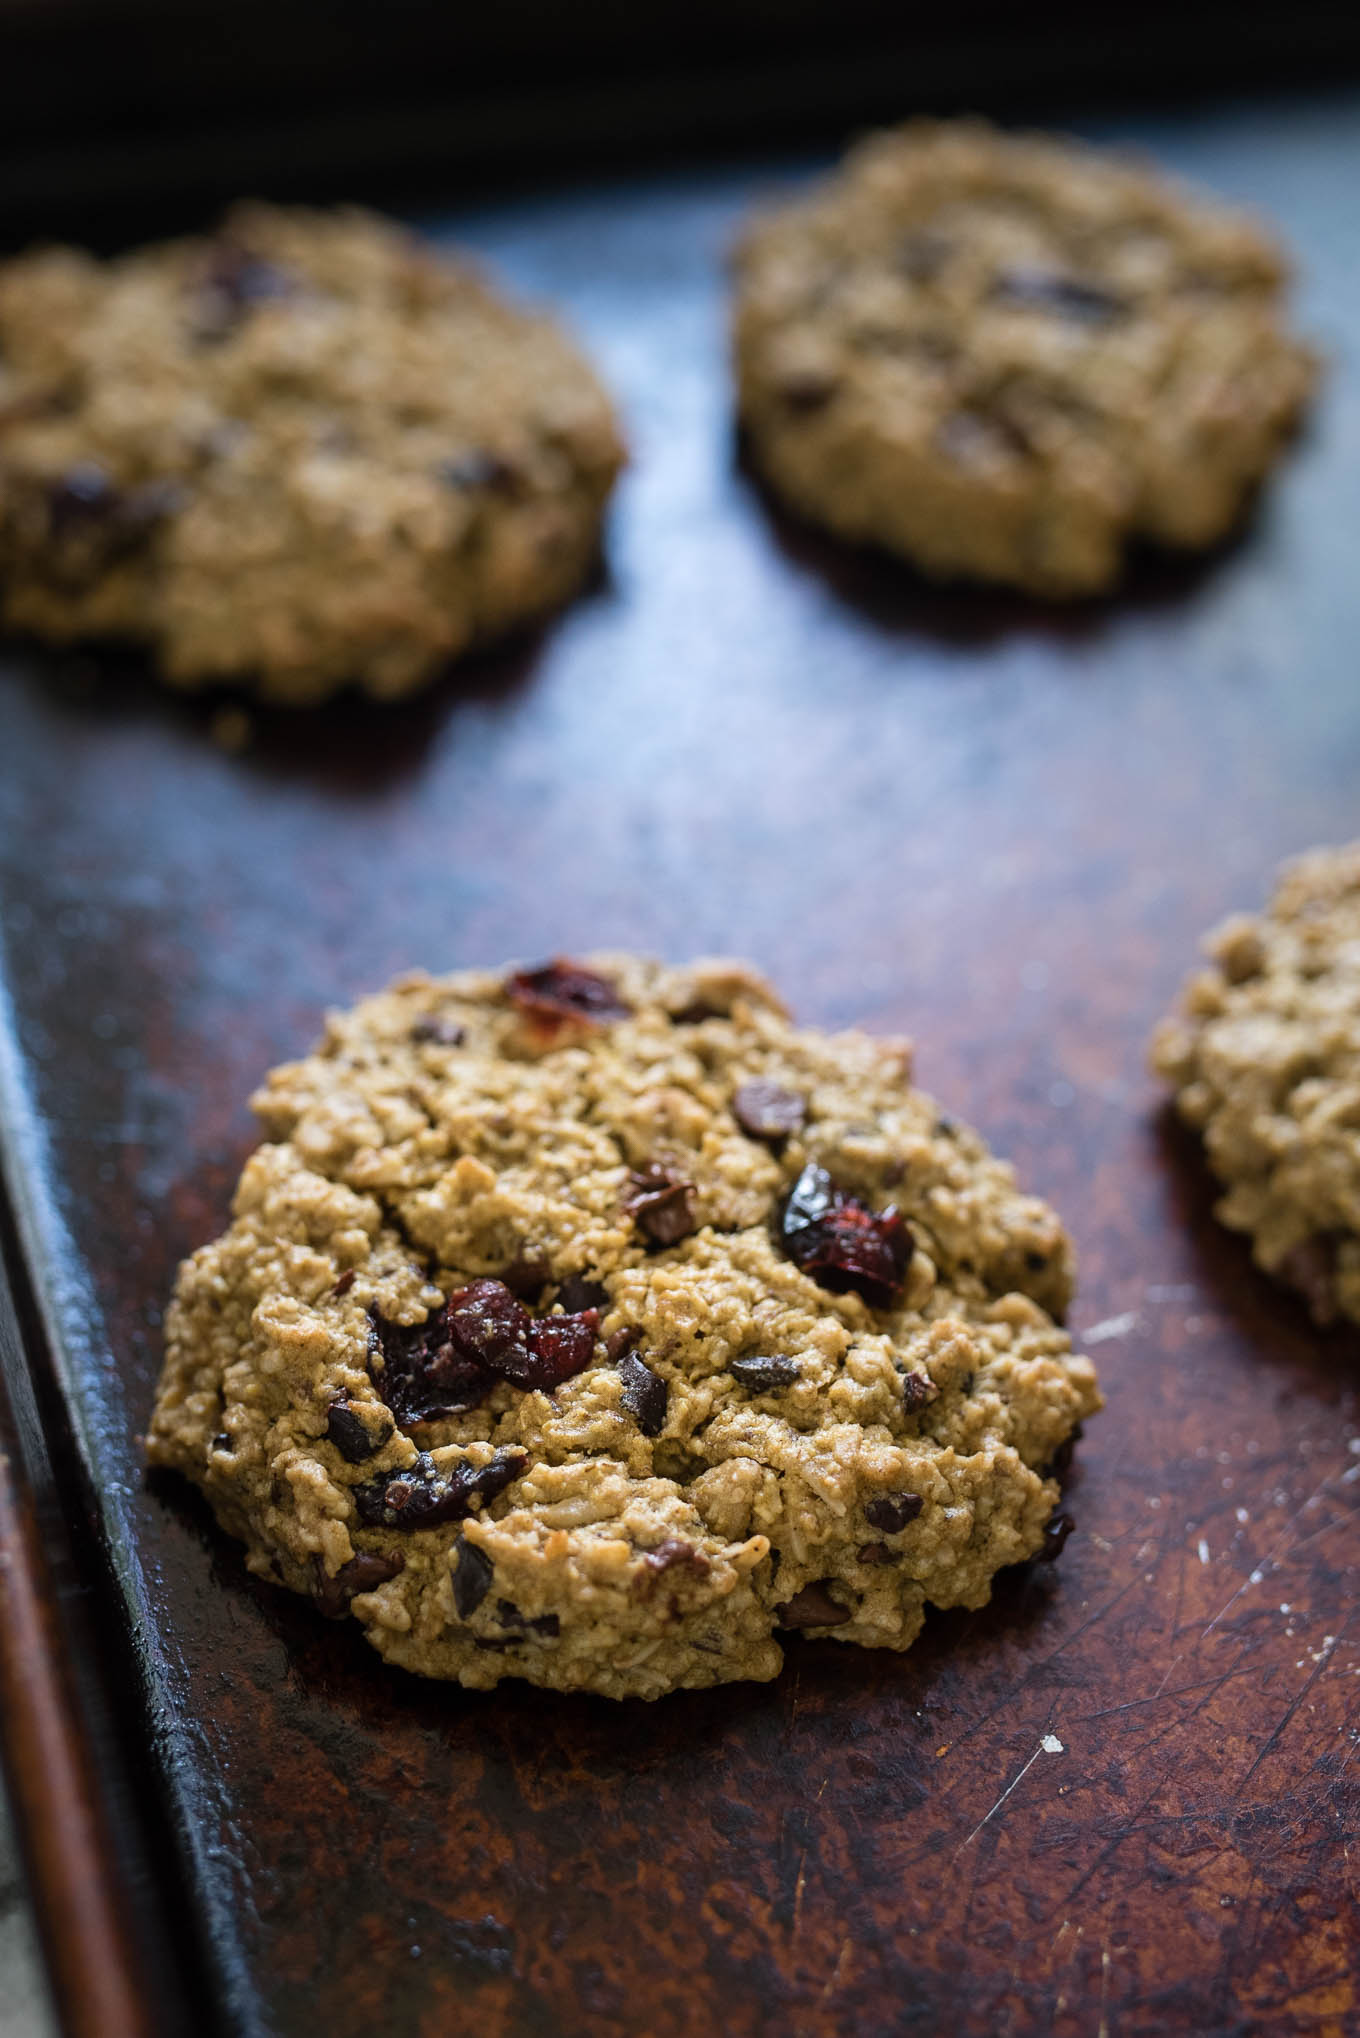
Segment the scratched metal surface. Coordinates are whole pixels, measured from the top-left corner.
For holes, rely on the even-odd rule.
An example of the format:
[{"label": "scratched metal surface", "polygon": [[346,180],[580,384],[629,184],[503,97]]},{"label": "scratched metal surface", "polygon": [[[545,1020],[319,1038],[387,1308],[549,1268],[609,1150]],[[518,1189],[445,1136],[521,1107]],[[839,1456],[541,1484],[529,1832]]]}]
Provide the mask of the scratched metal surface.
[{"label": "scratched metal surface", "polygon": [[[1317,1333],[1216,1226],[1196,1149],[1165,1123],[1142,1053],[1207,923],[1256,899],[1279,855],[1357,832],[1360,464],[1360,99],[1184,114],[1136,134],[1172,163],[1270,211],[1300,251],[1302,318],[1334,355],[1318,420],[1239,545],[1198,566],[1141,565],[1120,599],[1062,617],[1009,600],[941,593],[810,538],[774,513],[735,462],[723,361],[720,253],[745,202],[784,167],[576,194],[435,223],[477,243],[511,281],[563,304],[621,396],[636,455],[610,530],[608,576],[553,628],[395,711],[259,717],[242,755],[211,740],[212,706],[162,698],[131,659],[63,659],[11,648],[0,667],[5,938],[32,1251],[58,1327],[66,1393],[104,1513],[147,1694],[140,1727],[154,1750],[227,2023],[240,2032],[692,2032],[1336,2034],[1360,2029],[1355,1975],[1360,1438],[1355,1339]],[[1056,1568],[1007,1577],[986,1613],[937,1617],[904,1659],[794,1642],[780,1682],[623,1707],[514,1689],[472,1697],[388,1674],[355,1638],[251,1579],[190,1494],[141,1477],[136,1446],[157,1370],[159,1313],[179,1256],[219,1228],[252,1130],[243,1099],[263,1069],[313,1037],[322,1010],[417,962],[436,968],[608,944],[755,956],[806,1020],[911,1031],[924,1084],[979,1125],[1068,1216],[1083,1262],[1075,1324],[1101,1363],[1109,1405],[1082,1443],[1067,1500],[1080,1526]]]}]

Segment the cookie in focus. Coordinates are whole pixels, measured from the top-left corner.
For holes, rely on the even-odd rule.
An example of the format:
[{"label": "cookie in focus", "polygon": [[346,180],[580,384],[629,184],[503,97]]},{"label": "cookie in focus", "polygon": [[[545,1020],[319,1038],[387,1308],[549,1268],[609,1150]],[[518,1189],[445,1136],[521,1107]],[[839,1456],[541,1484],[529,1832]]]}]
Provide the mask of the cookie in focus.
[{"label": "cookie in focus", "polygon": [[1116,582],[1128,541],[1206,548],[1232,530],[1299,419],[1317,380],[1318,360],[1284,325],[1285,259],[1277,244],[1251,220],[1130,163],[1073,142],[1003,134],[979,121],[917,121],[865,140],[808,195],[753,221],[735,262],[734,350],[742,420],[756,466],[795,510],[846,538],[891,548],[929,575],[1004,582],[1050,598],[1092,594]]},{"label": "cookie in focus", "polygon": [[69,248],[42,249],[0,265],[0,621],[53,641],[119,636],[149,645],[164,677],[180,687],[242,680],[278,702],[314,703],[351,683],[384,700],[414,691],[455,655],[547,612],[577,591],[597,557],[601,516],[624,451],[607,395],[581,353],[548,319],[510,307],[470,269],[373,214],[249,205],[234,208],[215,235],[157,244],[104,262]]}]

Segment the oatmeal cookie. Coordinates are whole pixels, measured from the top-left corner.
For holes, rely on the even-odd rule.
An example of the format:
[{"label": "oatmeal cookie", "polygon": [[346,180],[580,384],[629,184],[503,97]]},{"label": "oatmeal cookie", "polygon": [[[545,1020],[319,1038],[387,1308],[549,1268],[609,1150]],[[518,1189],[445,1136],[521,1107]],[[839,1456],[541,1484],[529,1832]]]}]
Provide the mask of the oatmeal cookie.
[{"label": "oatmeal cookie", "polygon": [[160,244],[104,263],[65,247],[41,250],[0,266],[0,621],[57,641],[113,634],[147,642],[174,684],[246,679],[276,701],[315,703],[350,681],[385,699],[414,690],[452,656],[559,603],[578,587],[596,554],[601,514],[623,452],[608,400],[588,365],[551,322],[507,306],[470,270],[373,215],[241,205],[214,236]]},{"label": "oatmeal cookie", "polygon": [[1099,1400],[1094,1374],[1060,1327],[1073,1272],[1064,1228],[972,1134],[911,1087],[906,1042],[795,1030],[763,981],[730,962],[678,968],[607,956],[502,975],[411,976],[332,1021],[317,1052],[272,1074],[254,1101],[268,1138],[244,1168],[230,1229],[183,1265],[167,1323],[167,1355],[149,1439],[150,1458],[198,1481],[255,1570],[358,1620],[381,1655],[410,1670],[486,1688],[506,1676],[625,1698],[777,1674],[780,1630],[800,1628],[869,1647],[906,1648],[927,1606],[984,1605],[996,1570],[1042,1551],[1058,1495],[1053,1461]]},{"label": "oatmeal cookie", "polygon": [[1257,1264],[1302,1292],[1317,1323],[1326,1324],[1342,1315],[1360,1323],[1360,884],[1360,842],[1336,849],[1320,848],[1283,866],[1267,911],[1258,916],[1232,915],[1205,942],[1212,966],[1189,979],[1178,1014],[1163,1022],[1153,1039],[1152,1066],[1174,1087],[1179,1115],[1203,1134],[1208,1161],[1228,1191],[1215,1208],[1224,1224],[1249,1234]]},{"label": "oatmeal cookie", "polygon": [[1007,582],[1046,596],[1080,596],[1114,582],[1128,538],[1202,548],[1229,531],[1302,410],[1317,377],[1316,358],[1281,323],[1286,266],[1277,246],[1250,221],[1172,186],[1146,170],[1072,143],[1000,134],[983,123],[917,121],[867,140],[811,195],[753,222],[736,254],[735,355],[742,415],[755,461],[795,509],[844,536],[897,550],[927,573]]}]

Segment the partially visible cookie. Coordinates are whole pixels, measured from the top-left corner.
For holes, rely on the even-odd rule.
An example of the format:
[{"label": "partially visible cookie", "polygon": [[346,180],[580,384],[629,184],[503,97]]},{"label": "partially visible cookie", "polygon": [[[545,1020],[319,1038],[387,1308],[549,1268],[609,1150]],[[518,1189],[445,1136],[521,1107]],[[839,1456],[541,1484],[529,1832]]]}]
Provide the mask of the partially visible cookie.
[{"label": "partially visible cookie", "polygon": [[269,1136],[244,1169],[229,1230],[180,1269],[148,1452],[197,1481],[256,1571],[359,1621],[381,1655],[407,1669],[484,1688],[506,1676],[624,1698],[778,1673],[780,1630],[802,1629],[871,1647],[906,1648],[928,1606],[982,1606],[997,1570],[1061,1544],[1054,1463],[1100,1395],[1060,1324],[1071,1286],[1070,1244],[1051,1209],[1017,1190],[1011,1170],[911,1085],[905,1042],[795,1030],[763,981],[733,963],[677,968],[608,956],[526,972],[409,978],[332,1020],[317,1052],[273,1073],[254,1102]]},{"label": "partially visible cookie", "polygon": [[1360,842],[1342,848],[1316,850],[1284,866],[1268,908],[1259,916],[1233,915],[1206,939],[1211,966],[1188,980],[1178,1013],[1159,1027],[1151,1050],[1154,1067],[1174,1088],[1180,1116],[1203,1134],[1209,1163],[1227,1190],[1216,1211],[1224,1223],[1251,1236],[1254,1257],[1263,1268],[1301,1291],[1319,1324],[1343,1315],[1360,1323]]},{"label": "partially visible cookie", "polygon": [[580,585],[596,553],[601,513],[624,452],[607,396],[579,352],[549,320],[509,307],[470,270],[374,215],[241,205],[212,238],[176,240],[105,262],[59,247],[0,264],[0,620],[54,640],[116,634],[148,642],[174,684],[246,679],[277,701],[316,702],[351,681],[383,699],[411,692],[458,652],[557,605]]},{"label": "partially visible cookie", "polygon": [[846,537],[891,547],[934,576],[973,575],[1057,597],[1085,594],[1114,582],[1129,538],[1205,547],[1231,528],[1298,417],[1316,381],[1317,361],[1282,322],[1286,266],[1278,246],[1253,224],[1142,169],[1074,143],[1004,135],[979,122],[915,122],[865,141],[809,196],[754,221],[736,258],[735,353],[742,416],[756,463],[797,510]]}]

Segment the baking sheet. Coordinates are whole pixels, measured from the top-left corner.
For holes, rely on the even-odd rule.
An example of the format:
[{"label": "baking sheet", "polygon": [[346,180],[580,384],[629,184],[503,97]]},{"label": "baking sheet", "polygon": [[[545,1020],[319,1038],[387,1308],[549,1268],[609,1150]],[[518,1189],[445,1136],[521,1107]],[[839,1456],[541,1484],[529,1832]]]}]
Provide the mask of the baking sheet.
[{"label": "baking sheet", "polygon": [[[232,2032],[760,2032],[1340,2033],[1360,2027],[1352,1962],[1355,1904],[1360,1427],[1354,1336],[1317,1333],[1210,1218],[1211,1187],[1144,1070],[1144,1042],[1216,916],[1257,902],[1278,856],[1357,832],[1360,420],[1353,337],[1360,328],[1360,97],[1220,108],[1120,130],[1211,186],[1269,211],[1301,257],[1300,317],[1334,359],[1317,420],[1240,541],[1206,562],[1141,561],[1119,598],[1068,612],[928,587],[889,563],[840,551],[775,512],[739,462],[724,358],[721,254],[751,196],[804,174],[788,162],[582,191],[421,222],[479,248],[503,279],[564,309],[621,398],[633,447],[599,583],[561,620],[399,709],[253,715],[239,755],[213,740],[214,704],[165,697],[131,656],[8,648],[0,658],[8,1162],[27,1261],[52,1329],[52,1362],[128,1622],[131,1712],[180,1850],[165,1879],[189,1891],[204,1987]],[[323,1013],[409,966],[454,967],[610,945],[752,956],[807,1022],[910,1032],[923,1085],[980,1128],[1067,1217],[1081,1256],[1075,1323],[1101,1366],[1109,1410],[1088,1427],[1067,1492],[1078,1526],[1058,1566],[1009,1575],[984,1614],[937,1616],[903,1659],[794,1640],[780,1681],[625,1706],[516,1688],[472,1696],[386,1672],[358,1638],[252,1578],[185,1487],[142,1474],[138,1445],[158,1369],[160,1312],[179,1257],[220,1228],[253,1129],[243,1100],[263,1070],[313,1038]]]}]

